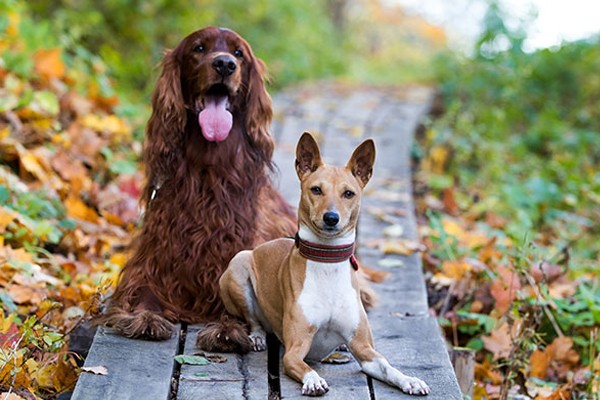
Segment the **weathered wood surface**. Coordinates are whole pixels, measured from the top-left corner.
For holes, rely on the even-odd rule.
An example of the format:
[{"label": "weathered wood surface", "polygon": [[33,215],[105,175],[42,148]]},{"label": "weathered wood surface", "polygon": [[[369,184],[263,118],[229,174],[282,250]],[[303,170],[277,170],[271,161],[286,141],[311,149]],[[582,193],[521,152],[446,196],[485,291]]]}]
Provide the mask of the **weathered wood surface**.
[{"label": "weathered wood surface", "polygon": [[112,333],[110,329],[100,327],[97,332],[91,349],[85,362],[85,367],[92,367],[103,366],[107,368],[107,375],[97,375],[90,373],[82,373],[79,379],[75,390],[72,399],[77,400],[92,400],[109,399],[113,400],[154,399],[165,399],[169,398],[175,356],[178,350],[178,335],[174,335],[169,341],[155,342],[127,339]]},{"label": "weathered wood surface", "polygon": [[[380,305],[369,313],[377,349],[402,371],[423,378],[433,390],[428,399],[443,400],[462,399],[437,322],[429,316],[423,275],[419,256],[386,256],[366,244],[383,236],[383,229],[392,222],[403,225],[403,238],[417,239],[411,192],[410,152],[414,133],[420,120],[425,116],[431,103],[431,90],[418,87],[387,89],[363,87],[337,87],[333,85],[317,85],[310,87],[288,89],[273,98],[276,112],[272,130],[278,143],[274,158],[279,170],[274,178],[283,194],[294,205],[298,205],[299,185],[294,168],[294,153],[297,140],[303,131],[313,132],[319,140],[325,163],[345,164],[354,148],[363,140],[370,137],[376,141],[377,155],[373,178],[364,193],[359,232],[359,255],[364,264],[391,272],[385,283],[374,285],[380,299]],[[96,339],[85,366],[100,365],[109,366],[109,375],[126,375],[101,379],[83,374],[73,398],[130,398],[167,399],[168,391],[155,389],[151,397],[140,396],[141,391],[165,382],[164,374],[172,373],[174,351],[166,352],[153,349],[166,347],[165,343],[140,342],[152,363],[146,360],[135,347],[124,343],[136,342],[111,336],[111,341]],[[204,366],[181,366],[176,399],[266,399],[268,394],[266,352],[240,356],[226,353],[227,363]],[[314,366],[331,387],[326,399],[383,399],[411,397],[383,383],[371,380],[361,373],[357,362],[342,365],[318,364]],[[281,398],[286,399],[300,398],[300,385],[281,373]],[[198,326],[188,328],[183,354],[198,353],[193,344]],[[390,268],[378,266],[383,258],[400,260],[401,266]],[[93,392],[99,388],[89,384],[101,381],[110,387],[101,392]],[[152,376],[160,363],[162,370],[161,378]],[[382,209],[386,211],[384,223],[378,216]],[[167,342],[176,349],[178,337]],[[114,363],[121,363],[117,369],[111,370]],[[107,397],[96,393],[108,393]]]}]

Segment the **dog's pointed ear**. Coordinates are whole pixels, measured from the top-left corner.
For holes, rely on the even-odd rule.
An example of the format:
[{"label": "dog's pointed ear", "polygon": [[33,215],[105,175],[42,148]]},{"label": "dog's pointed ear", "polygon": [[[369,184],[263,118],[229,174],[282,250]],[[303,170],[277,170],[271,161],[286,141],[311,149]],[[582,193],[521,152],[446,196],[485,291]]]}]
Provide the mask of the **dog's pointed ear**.
[{"label": "dog's pointed ear", "polygon": [[320,154],[319,148],[317,143],[313,137],[309,132],[304,132],[299,140],[296,150],[296,157],[295,166],[297,174],[301,181],[307,173],[313,172],[323,164]]},{"label": "dog's pointed ear", "polygon": [[374,140],[368,139],[359,145],[354,151],[346,166],[357,179],[360,185],[364,188],[372,176],[374,161],[375,163],[375,153],[376,155]]}]

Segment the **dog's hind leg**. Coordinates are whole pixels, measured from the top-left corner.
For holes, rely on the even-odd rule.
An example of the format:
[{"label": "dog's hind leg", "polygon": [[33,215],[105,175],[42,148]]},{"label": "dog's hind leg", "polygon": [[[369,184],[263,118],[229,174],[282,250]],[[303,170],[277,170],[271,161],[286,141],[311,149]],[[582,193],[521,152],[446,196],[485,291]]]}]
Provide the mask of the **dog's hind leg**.
[{"label": "dog's hind leg", "polygon": [[257,301],[252,284],[251,276],[252,272],[253,258],[251,251],[247,250],[238,253],[230,262],[229,266],[220,279],[220,295],[227,310],[232,314],[244,320],[249,326],[250,332],[249,337],[252,343],[252,347],[253,351],[262,351],[266,350],[266,334],[260,322],[266,320],[263,316]]}]

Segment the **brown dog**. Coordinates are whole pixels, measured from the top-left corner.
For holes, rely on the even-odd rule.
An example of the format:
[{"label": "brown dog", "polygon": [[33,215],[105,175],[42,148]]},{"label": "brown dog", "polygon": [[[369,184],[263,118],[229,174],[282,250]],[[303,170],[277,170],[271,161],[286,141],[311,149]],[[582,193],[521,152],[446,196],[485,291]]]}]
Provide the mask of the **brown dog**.
[{"label": "brown dog", "polygon": [[301,196],[298,215],[299,228],[296,240],[279,239],[268,242],[253,249],[240,252],[234,257],[220,280],[220,294],[228,311],[246,321],[250,328],[249,336],[255,351],[265,350],[265,331],[274,332],[285,345],[284,366],[286,374],[303,384],[302,394],[314,396],[323,395],[329,390],[327,383],[305,362],[304,358],[321,359],[338,346],[346,343],[366,374],[399,388],[409,394],[428,394],[430,389],[422,380],[403,374],[391,366],[385,358],[374,349],[372,333],[360,297],[355,258],[353,254],[362,190],[370,179],[375,158],[375,148],[372,140],[365,141],[356,149],[345,167],[329,166],[322,162],[317,144],[309,133],[304,133],[298,143],[296,154],[296,170],[301,182]]}]

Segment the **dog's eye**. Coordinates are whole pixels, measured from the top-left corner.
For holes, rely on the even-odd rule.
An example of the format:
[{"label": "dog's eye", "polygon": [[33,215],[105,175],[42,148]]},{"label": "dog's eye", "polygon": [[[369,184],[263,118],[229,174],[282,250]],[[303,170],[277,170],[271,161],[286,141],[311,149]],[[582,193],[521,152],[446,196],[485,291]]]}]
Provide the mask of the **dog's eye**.
[{"label": "dog's eye", "polygon": [[347,191],[344,191],[343,196],[346,199],[350,199],[354,197],[355,195],[355,193],[349,190],[345,190]]},{"label": "dog's eye", "polygon": [[198,45],[193,48],[194,53],[195,52],[197,52],[201,53],[205,51],[205,47],[202,45]]},{"label": "dog's eye", "polygon": [[238,49],[233,52],[233,55],[239,58],[243,58],[243,54],[242,50]]},{"label": "dog's eye", "polygon": [[317,186],[315,186],[310,189],[313,194],[317,195],[321,195],[322,193],[321,188]]}]

